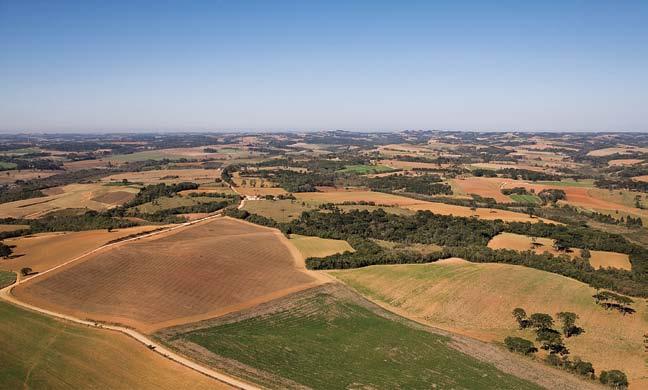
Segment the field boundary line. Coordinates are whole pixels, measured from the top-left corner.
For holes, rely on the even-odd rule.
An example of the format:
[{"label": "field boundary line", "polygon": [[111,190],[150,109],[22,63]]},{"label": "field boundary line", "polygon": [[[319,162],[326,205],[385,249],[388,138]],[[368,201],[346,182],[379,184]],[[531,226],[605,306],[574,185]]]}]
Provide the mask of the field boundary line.
[{"label": "field boundary line", "polygon": [[11,294],[14,287],[20,284],[30,281],[48,273],[77,261],[101,250],[114,247],[127,242],[134,241],[186,227],[209,220],[221,217],[221,211],[216,214],[193,221],[189,221],[181,224],[135,237],[103,245],[65,262],[33,276],[27,279],[18,280],[13,284],[0,290],[0,298],[15,305],[56,318],[65,320],[97,329],[104,329],[122,333],[143,344],[149,349],[168,359],[214,379],[242,390],[257,390],[261,388],[220,372],[204,366],[168,349],[159,343],[133,329],[114,325],[103,324],[96,322],[84,320],[71,316],[37,307],[21,301]]}]

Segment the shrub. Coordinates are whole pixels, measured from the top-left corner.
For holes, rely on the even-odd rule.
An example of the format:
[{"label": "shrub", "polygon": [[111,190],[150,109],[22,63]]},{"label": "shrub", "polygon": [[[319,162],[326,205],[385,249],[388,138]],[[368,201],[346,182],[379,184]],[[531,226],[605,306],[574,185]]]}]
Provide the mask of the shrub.
[{"label": "shrub", "polygon": [[619,370],[611,370],[609,371],[602,371],[599,379],[601,383],[608,385],[616,389],[626,389],[628,386],[628,382],[626,374]]}]

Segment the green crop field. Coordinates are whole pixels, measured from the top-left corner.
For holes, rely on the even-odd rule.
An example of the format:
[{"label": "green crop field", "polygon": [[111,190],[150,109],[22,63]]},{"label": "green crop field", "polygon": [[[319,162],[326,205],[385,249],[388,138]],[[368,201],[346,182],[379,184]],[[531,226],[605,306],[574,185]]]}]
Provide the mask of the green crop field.
[{"label": "green crop field", "polygon": [[96,330],[57,320],[19,308],[0,301],[0,378],[0,388],[7,389],[90,389],[127,389],[158,388],[162,389],[189,388],[219,388],[217,382],[167,360],[148,351],[145,346],[139,344],[126,336],[112,332]]},{"label": "green crop field", "polygon": [[394,171],[394,169],[390,167],[383,165],[350,165],[342,169],[337,172],[344,173],[367,174],[371,174],[389,172]]},{"label": "green crop field", "polygon": [[528,195],[514,194],[508,196],[515,202],[522,203],[539,204],[541,200],[537,197],[538,196],[526,194]]},{"label": "green crop field", "polygon": [[10,162],[6,162],[0,161],[0,170],[12,170],[16,168],[18,166],[14,163]]},{"label": "green crop field", "polygon": [[16,275],[14,272],[4,271],[0,271],[0,289],[10,285],[13,284],[16,280]]},{"label": "green crop field", "polygon": [[416,327],[403,320],[392,320],[377,314],[376,309],[347,296],[321,290],[309,294],[305,294],[273,312],[231,323],[226,323],[175,335],[174,339],[188,341],[199,345],[216,354],[315,389],[394,389],[398,388],[491,389],[534,389],[538,387],[528,382],[501,372],[489,364],[479,361],[448,346],[449,339]]}]

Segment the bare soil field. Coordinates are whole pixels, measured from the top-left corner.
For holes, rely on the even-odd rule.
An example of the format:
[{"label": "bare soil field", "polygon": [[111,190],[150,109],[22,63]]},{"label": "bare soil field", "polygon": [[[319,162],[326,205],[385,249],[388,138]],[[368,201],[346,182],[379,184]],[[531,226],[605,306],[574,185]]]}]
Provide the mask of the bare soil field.
[{"label": "bare soil field", "polygon": [[[530,250],[540,254],[546,252],[556,256],[563,255],[567,255],[573,258],[580,255],[580,248],[571,248],[569,253],[558,251],[553,247],[555,240],[548,238],[538,237],[534,239],[528,236],[511,233],[501,233],[489,241],[488,247],[495,249],[508,249],[520,251],[525,251]],[[610,267],[628,270],[632,269],[628,254],[605,251],[597,251],[591,250],[590,264],[595,268],[605,268]]]},{"label": "bare soil field", "polygon": [[11,258],[0,261],[0,269],[10,270],[18,272],[21,268],[26,267],[32,268],[34,272],[41,272],[73,259],[110,241],[134,234],[151,231],[159,228],[162,226],[138,226],[130,228],[118,229],[109,232],[105,229],[76,232],[41,233],[29,236],[6,239],[4,243],[8,245],[15,245],[14,252]]},{"label": "bare soil field", "polygon": [[5,184],[9,184],[13,183],[18,180],[28,180],[33,179],[44,178],[58,174],[64,171],[38,170],[9,170],[7,171],[0,172],[0,185]]},{"label": "bare soil field", "polygon": [[485,197],[493,198],[498,202],[506,203],[512,201],[509,197],[501,193],[502,184],[500,182],[492,180],[487,180],[490,178],[474,177],[470,177],[465,179],[455,179],[451,180],[454,189],[455,185],[462,193],[469,194],[476,194]]},{"label": "bare soil field", "polygon": [[14,291],[18,299],[45,308],[77,317],[126,325],[147,332],[174,325],[206,319],[247,307],[319,284],[319,280],[304,269],[301,257],[297,251],[279,231],[224,217],[110,248],[18,286]]},{"label": "bare soil field", "polygon": [[352,252],[356,251],[345,240],[326,239],[318,237],[302,236],[304,235],[290,234],[290,241],[299,251],[304,259],[311,257],[325,257],[336,254],[345,252],[347,251]]},{"label": "bare soil field", "polygon": [[643,350],[643,335],[648,325],[648,314],[645,300],[637,298],[634,307],[638,313],[624,316],[617,312],[607,311],[595,303],[592,297],[596,290],[583,283],[558,275],[525,267],[501,264],[479,264],[458,260],[445,261],[423,265],[372,266],[360,269],[331,272],[335,277],[347,283],[367,296],[399,314],[430,325],[490,342],[502,342],[506,336],[519,336],[533,341],[535,337],[532,330],[520,330],[510,312],[517,307],[523,307],[527,313],[542,312],[554,316],[559,311],[570,311],[579,314],[578,324],[586,330],[582,335],[565,339],[572,356],[578,356],[593,363],[598,374],[602,370],[621,369],[627,372],[632,389],[642,389],[648,386],[645,368],[645,354]]},{"label": "bare soil field", "polygon": [[475,216],[476,217],[489,220],[500,219],[507,221],[531,222],[535,223],[540,221],[551,222],[540,218],[531,218],[525,214],[513,212],[506,210],[479,208],[473,211],[468,207],[431,202],[422,201],[414,199],[390,194],[368,191],[342,191],[338,192],[319,192],[299,193],[293,194],[300,200],[339,203],[347,201],[353,202],[370,201],[380,204],[397,206],[416,211],[423,210],[427,210],[437,214],[467,217]]},{"label": "bare soil field", "polygon": [[216,178],[220,178],[221,172],[219,169],[167,169],[165,170],[154,170],[138,172],[130,172],[113,175],[103,178],[102,182],[106,183],[113,182],[120,182],[125,179],[130,182],[147,184],[168,183],[193,182],[200,184],[214,182]]},{"label": "bare soil field", "polygon": [[[50,188],[46,192],[47,196],[0,204],[0,216],[4,217],[25,218],[36,218],[53,211],[71,208],[86,208],[99,211],[111,208],[116,205],[114,202],[119,199],[126,199],[125,192],[136,194],[139,190],[135,188],[120,186],[105,186],[99,183],[91,184],[72,184],[61,187]],[[120,193],[117,196],[107,195],[111,193]],[[104,198],[108,202],[103,202]]]},{"label": "bare soil field", "polygon": [[85,169],[100,168],[105,168],[109,166],[109,161],[105,159],[95,159],[91,160],[71,161],[63,162],[63,167],[68,171],[76,171]]}]

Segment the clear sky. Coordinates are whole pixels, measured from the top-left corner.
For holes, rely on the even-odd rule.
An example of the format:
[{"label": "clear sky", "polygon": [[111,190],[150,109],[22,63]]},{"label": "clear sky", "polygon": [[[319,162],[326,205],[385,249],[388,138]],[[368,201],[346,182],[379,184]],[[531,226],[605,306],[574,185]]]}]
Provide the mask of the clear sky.
[{"label": "clear sky", "polygon": [[609,130],[648,131],[648,1],[547,1],[317,1],[311,0],[289,1],[62,1],[0,0],[0,131],[246,130],[309,129],[386,130],[419,129],[522,130]]}]

